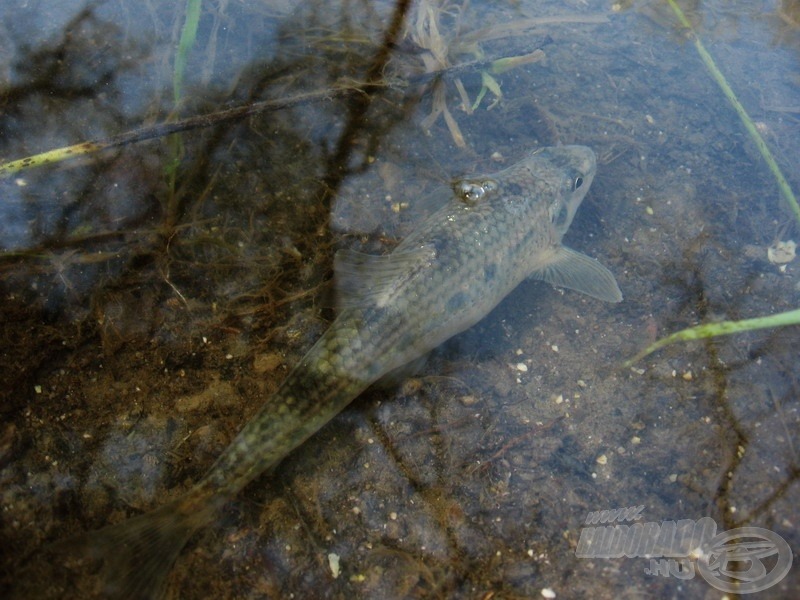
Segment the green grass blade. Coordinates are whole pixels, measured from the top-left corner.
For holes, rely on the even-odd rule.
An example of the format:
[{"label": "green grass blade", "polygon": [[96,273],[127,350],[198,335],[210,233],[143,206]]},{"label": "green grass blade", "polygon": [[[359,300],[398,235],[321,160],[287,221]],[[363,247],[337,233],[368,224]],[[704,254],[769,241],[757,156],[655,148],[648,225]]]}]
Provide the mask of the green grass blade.
[{"label": "green grass blade", "polygon": [[182,96],[182,90],[183,80],[188,54],[195,42],[198,28],[201,9],[201,0],[187,0],[186,9],[186,19],[182,29],[174,64],[173,77],[173,83],[174,101],[177,108]]},{"label": "green grass blade", "polygon": [[800,308],[789,311],[768,316],[754,318],[738,321],[726,321],[704,324],[682,330],[656,341],[634,357],[623,363],[623,367],[629,367],[650,354],[666,346],[676,342],[710,338],[718,336],[727,335],[760,329],[800,324]]},{"label": "green grass blade", "polygon": [[726,79],[702,43],[692,26],[675,0],[667,0],[680,22],[688,31],[700,56],[711,76],[716,82],[737,113],[750,136],[776,179],[780,191],[796,218],[800,223],[800,206],[790,186],[784,176],[762,136],[733,91]]}]

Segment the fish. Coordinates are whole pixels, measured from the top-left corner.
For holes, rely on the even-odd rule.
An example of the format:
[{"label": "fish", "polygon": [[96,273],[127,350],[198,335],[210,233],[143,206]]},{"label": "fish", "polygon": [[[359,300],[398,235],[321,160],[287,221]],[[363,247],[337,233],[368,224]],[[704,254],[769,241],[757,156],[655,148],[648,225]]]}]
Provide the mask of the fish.
[{"label": "fish", "polygon": [[258,475],[275,466],[373,384],[419,359],[448,339],[476,324],[525,279],[538,279],[612,303],[623,300],[614,275],[597,261],[561,244],[596,173],[596,155],[585,146],[561,146],[535,149],[511,166],[490,175],[461,177],[453,182],[443,205],[387,255],[370,255],[347,249],[338,251],[334,258],[334,274],[337,297],[337,317],[253,418],[243,428],[205,474],[191,489],[159,508],[64,542],[60,550],[73,553],[72,564],[84,565],[84,559],[102,563],[95,589],[101,597],[125,599],[162,598],[169,574],[184,545],[197,530],[212,522],[221,508]]}]

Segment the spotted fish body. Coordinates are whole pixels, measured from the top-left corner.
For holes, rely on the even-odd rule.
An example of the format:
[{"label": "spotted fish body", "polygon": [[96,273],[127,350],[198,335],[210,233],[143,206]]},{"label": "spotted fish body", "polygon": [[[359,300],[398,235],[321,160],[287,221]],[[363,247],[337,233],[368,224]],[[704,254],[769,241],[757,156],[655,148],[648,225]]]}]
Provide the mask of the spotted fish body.
[{"label": "spotted fish body", "polygon": [[158,597],[176,556],[193,532],[212,520],[217,510],[255,477],[278,462],[341,411],[368,386],[478,322],[523,280],[532,276],[615,303],[622,297],[612,274],[593,259],[561,246],[561,241],[594,177],[597,162],[591,149],[577,145],[536,150],[517,163],[493,175],[456,180],[450,200],[386,256],[372,256],[349,251],[338,252],[335,263],[340,309],[336,320],[296,366],[259,413],[250,420],[201,481],[181,497],[156,510],[87,535],[84,545],[104,562],[102,595],[123,598]]}]

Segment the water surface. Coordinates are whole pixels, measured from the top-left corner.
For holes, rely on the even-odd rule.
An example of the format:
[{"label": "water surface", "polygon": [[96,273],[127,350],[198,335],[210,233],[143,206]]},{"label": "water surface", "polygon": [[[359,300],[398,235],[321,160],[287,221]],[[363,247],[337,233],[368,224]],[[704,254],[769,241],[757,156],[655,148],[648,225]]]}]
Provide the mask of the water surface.
[{"label": "water surface", "polygon": [[[525,282],[479,325],[444,345],[416,375],[367,393],[278,467],[249,486],[182,554],[170,578],[174,597],[522,598],[531,597],[721,597],[704,579],[645,575],[648,558],[577,558],[575,552],[588,512],[642,505],[646,522],[712,517],[721,531],[750,525],[771,530],[798,549],[798,330],[788,327],[669,347],[625,370],[620,363],[661,336],[698,323],[767,315],[798,307],[798,263],[772,264],[766,251],[777,241],[798,240],[798,227],[758,151],[666,3],[551,2],[415,3],[386,63],[379,50],[394,5],[388,2],[205,2],[177,91],[175,68],[187,12],[184,3],[62,0],[56,3],[17,0],[0,7],[0,157],[7,162],[52,149],[260,102],[282,101],[245,119],[229,120],[19,172],[0,180],[0,279],[2,306],[0,477],[2,539],[0,589],[18,584],[20,566],[44,544],[157,507],[197,480],[332,320],[331,259],[339,246],[386,253],[432,210],[453,176],[498,170],[537,146],[578,143],[592,147],[599,156],[598,175],[564,242],[609,266],[626,298],[614,306],[537,282]],[[747,2],[688,2],[683,8],[796,191],[800,143],[800,9],[789,0],[751,7]],[[496,76],[503,93],[466,110],[457,86],[475,103],[486,60],[537,52],[545,57]],[[800,589],[797,567],[760,597],[789,597]]]}]

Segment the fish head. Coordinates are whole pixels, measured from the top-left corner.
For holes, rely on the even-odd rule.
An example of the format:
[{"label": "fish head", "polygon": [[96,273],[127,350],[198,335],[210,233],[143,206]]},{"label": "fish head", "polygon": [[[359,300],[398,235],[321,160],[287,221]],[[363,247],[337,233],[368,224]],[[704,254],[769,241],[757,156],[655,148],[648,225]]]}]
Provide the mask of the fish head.
[{"label": "fish head", "polygon": [[549,201],[548,214],[559,241],[569,228],[580,205],[587,193],[596,173],[596,156],[593,150],[584,146],[561,146],[546,148],[532,154],[530,159],[535,165],[533,169],[540,179],[549,179],[549,184],[555,188],[555,193],[545,197]]},{"label": "fish head", "polygon": [[536,149],[519,162],[493,175],[460,179],[452,183],[456,199],[469,209],[478,210],[493,210],[500,205],[504,210],[522,218],[533,215],[538,224],[548,220],[551,242],[558,243],[569,228],[575,215],[593,180],[596,170],[596,155],[590,148],[583,146],[561,146]]}]

